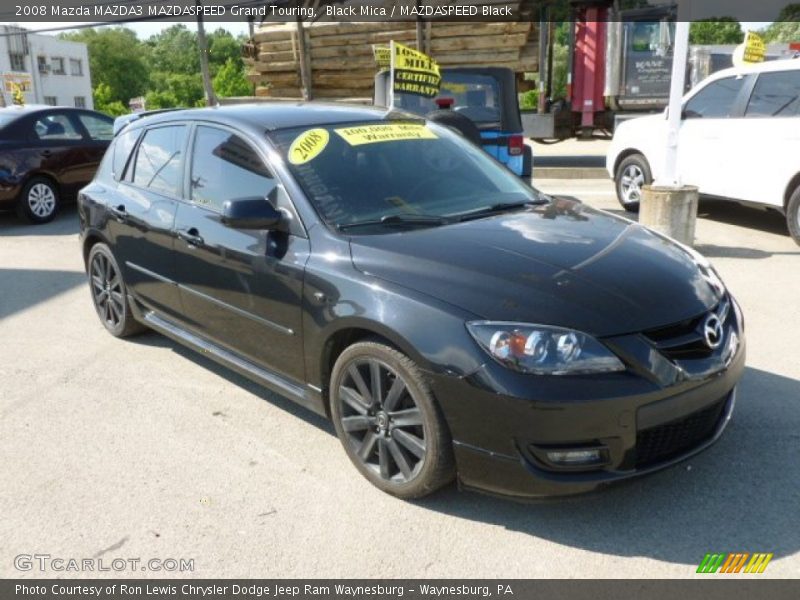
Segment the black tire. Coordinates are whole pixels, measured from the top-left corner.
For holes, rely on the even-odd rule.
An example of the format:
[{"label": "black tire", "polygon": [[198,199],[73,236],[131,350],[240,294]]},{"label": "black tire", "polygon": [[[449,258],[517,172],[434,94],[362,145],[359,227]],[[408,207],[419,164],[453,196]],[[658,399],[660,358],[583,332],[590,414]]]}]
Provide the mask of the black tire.
[{"label": "black tire", "polygon": [[788,228],[791,236],[796,243],[800,246],[800,187],[797,187],[791,196],[787,204],[786,211],[786,216]]},{"label": "black tire", "polygon": [[532,176],[532,151],[529,145],[525,145],[523,155],[523,164],[521,177],[525,179],[530,179]]},{"label": "black tire", "polygon": [[121,271],[109,247],[103,243],[97,243],[92,247],[88,257],[88,274],[91,297],[100,321],[109,333],[121,339],[145,331],[146,327],[134,319],[128,301],[126,288]]},{"label": "black tire", "polygon": [[53,181],[45,177],[35,176],[28,181],[22,190],[17,203],[17,212],[19,216],[34,224],[42,224],[51,221],[56,215],[60,206],[60,195],[58,187]]},{"label": "black tire", "polygon": [[628,156],[621,161],[615,173],[615,187],[618,200],[624,209],[631,212],[638,212],[642,186],[651,184],[653,180],[649,163],[643,155],[637,153]]},{"label": "black tire", "polygon": [[428,120],[451,128],[455,130],[478,147],[482,147],[480,131],[475,123],[466,116],[448,109],[441,109],[429,113],[425,116]]},{"label": "black tire", "polygon": [[[339,438],[349,458],[364,477],[381,490],[402,499],[420,498],[432,493],[454,479],[455,470],[451,438],[439,408],[428,385],[416,364],[402,353],[382,343],[369,341],[352,344],[338,358],[331,373],[330,388],[331,415]],[[372,398],[376,386],[379,390],[377,401]]]}]

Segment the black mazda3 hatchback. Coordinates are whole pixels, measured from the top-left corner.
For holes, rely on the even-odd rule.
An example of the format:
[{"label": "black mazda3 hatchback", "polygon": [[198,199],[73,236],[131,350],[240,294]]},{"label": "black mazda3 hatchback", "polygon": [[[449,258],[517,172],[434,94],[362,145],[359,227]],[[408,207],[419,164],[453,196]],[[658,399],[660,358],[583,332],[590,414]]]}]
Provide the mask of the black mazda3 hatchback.
[{"label": "black mazda3 hatchback", "polygon": [[711,265],[701,255],[630,221],[534,190],[455,132],[405,113],[346,105],[279,103],[170,112],[133,121],[117,134],[94,179],[80,194],[81,241],[94,306],[107,331],[120,338],[150,327],[330,419],[354,467],[380,489],[403,498],[422,497],[456,478],[463,487],[519,498],[575,494],[663,468],[703,450],[718,439],[731,416],[745,355],[742,313]]}]

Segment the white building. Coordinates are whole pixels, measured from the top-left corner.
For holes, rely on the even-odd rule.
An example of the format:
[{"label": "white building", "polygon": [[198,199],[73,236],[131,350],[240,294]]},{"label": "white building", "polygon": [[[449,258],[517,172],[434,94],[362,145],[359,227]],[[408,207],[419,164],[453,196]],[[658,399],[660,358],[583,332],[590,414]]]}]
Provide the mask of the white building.
[{"label": "white building", "polygon": [[13,82],[23,88],[26,104],[43,104],[93,108],[92,93],[87,46],[83,43],[60,40],[54,36],[32,33],[22,28],[8,25],[0,25],[0,76],[2,80],[0,87],[6,105],[12,105]]}]

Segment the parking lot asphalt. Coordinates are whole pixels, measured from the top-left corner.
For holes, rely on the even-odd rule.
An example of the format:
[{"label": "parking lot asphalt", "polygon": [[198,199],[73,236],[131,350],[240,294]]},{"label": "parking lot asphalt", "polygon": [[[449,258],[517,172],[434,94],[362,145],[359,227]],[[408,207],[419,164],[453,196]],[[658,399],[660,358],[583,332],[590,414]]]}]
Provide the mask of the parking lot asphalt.
[{"label": "parking lot asphalt", "polygon": [[[591,495],[565,501],[520,504],[448,488],[421,502],[403,502],[377,491],[351,467],[329,423],[152,332],[123,342],[108,335],[93,312],[78,246],[76,209],[68,207],[52,224],[25,227],[9,213],[0,217],[0,577],[110,576],[273,577],[691,577],[706,552],[773,552],[775,556],[762,577],[800,577],[800,350],[800,248],[791,241],[780,216],[717,201],[701,203],[696,247],[711,259],[745,310],[749,366],[741,383],[733,422],[719,443],[706,452],[664,472]],[[15,570],[14,556],[40,553],[62,558],[129,559],[194,559],[194,572],[44,572]],[[536,182],[544,191],[575,196],[591,205],[619,212],[610,181],[597,180]]]}]

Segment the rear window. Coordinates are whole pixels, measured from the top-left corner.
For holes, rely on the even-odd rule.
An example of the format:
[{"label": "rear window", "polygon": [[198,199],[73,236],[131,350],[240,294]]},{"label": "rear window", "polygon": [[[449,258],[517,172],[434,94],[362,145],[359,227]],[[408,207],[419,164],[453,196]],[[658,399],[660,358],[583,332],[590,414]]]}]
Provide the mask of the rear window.
[{"label": "rear window", "polygon": [[[463,114],[478,124],[499,124],[502,116],[501,109],[500,87],[498,82],[493,76],[469,73],[444,72],[440,92],[437,98],[450,98],[454,99],[453,110]],[[435,99],[406,94],[396,94],[395,99],[395,106],[423,116],[438,108]]]},{"label": "rear window", "polygon": [[782,72],[764,73],[759,76],[750,99],[746,112],[746,117],[787,117],[800,116],[800,69]]},{"label": "rear window", "polygon": [[114,179],[118,181],[122,179],[124,175],[126,165],[131,152],[140,134],[141,130],[130,130],[122,133],[115,142],[113,148],[113,165],[112,167]]}]

